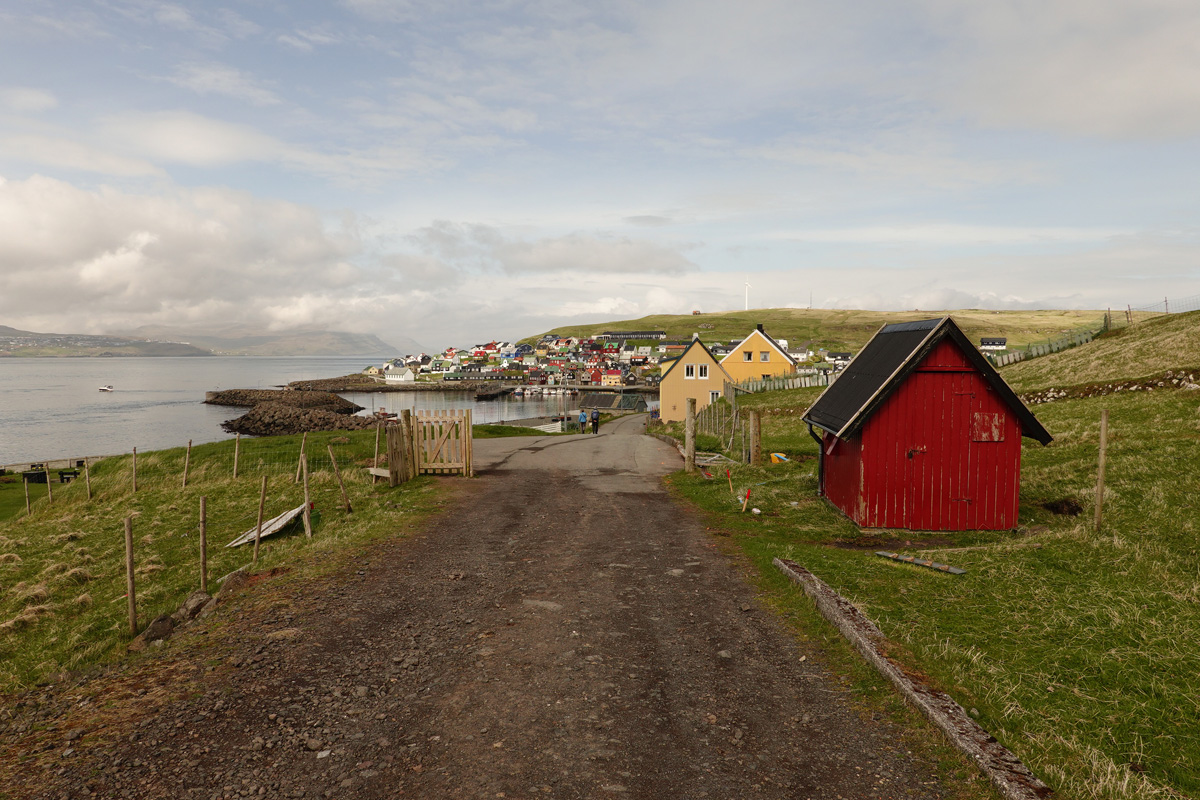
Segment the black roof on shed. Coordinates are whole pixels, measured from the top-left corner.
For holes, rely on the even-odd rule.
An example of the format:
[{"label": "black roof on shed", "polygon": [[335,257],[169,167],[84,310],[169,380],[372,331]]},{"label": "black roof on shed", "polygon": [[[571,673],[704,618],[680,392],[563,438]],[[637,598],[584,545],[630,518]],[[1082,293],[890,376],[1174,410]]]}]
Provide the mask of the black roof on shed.
[{"label": "black roof on shed", "polygon": [[943,338],[952,338],[978,371],[1017,416],[1024,435],[1047,445],[1053,438],[1021,401],[989,362],[966,337],[950,317],[884,325],[804,415],[803,420],[844,439],[853,436]]}]

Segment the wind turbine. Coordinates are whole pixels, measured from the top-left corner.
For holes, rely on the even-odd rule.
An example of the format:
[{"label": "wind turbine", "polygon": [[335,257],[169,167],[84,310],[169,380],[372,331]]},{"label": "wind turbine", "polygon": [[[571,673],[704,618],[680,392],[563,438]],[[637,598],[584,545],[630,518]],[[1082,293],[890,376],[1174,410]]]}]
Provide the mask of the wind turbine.
[{"label": "wind turbine", "polygon": [[751,287],[747,279],[745,283],[745,310],[748,311],[749,309],[749,290]]}]

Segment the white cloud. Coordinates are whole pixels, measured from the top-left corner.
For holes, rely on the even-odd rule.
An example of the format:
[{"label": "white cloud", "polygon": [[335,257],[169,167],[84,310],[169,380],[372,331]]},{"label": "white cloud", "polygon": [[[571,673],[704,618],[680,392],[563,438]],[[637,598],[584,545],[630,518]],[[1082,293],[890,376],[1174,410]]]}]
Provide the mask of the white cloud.
[{"label": "white cloud", "polygon": [[260,86],[253,76],[226,65],[210,63],[191,63],[179,66],[174,75],[165,79],[174,84],[201,94],[212,94],[221,95],[263,106],[279,104],[280,100],[274,93]]},{"label": "white cloud", "polygon": [[218,121],[187,111],[114,114],[100,121],[100,129],[107,139],[131,151],[141,153],[154,160],[193,166],[212,167],[247,161],[270,160],[277,156],[282,147],[278,141],[249,127]]},{"label": "white cloud", "polygon": [[771,234],[771,238],[815,243],[942,246],[949,247],[986,245],[1019,246],[1035,244],[1078,243],[1094,243],[1132,234],[1134,230],[1111,228],[1026,227],[958,224],[952,223],[914,223],[905,225],[899,225],[783,231]]},{"label": "white cloud", "polygon": [[54,94],[45,90],[27,87],[8,87],[0,89],[0,105],[15,113],[38,113],[55,108],[58,104],[58,100]]},{"label": "white cloud", "polygon": [[79,170],[113,176],[135,177],[164,175],[163,170],[144,160],[120,155],[79,142],[51,136],[35,135],[18,135],[0,139],[0,147],[8,158],[19,158],[41,165],[70,170]]},{"label": "white cloud", "polygon": [[695,265],[682,254],[681,250],[650,241],[601,234],[579,233],[530,239],[512,238],[496,227],[477,224],[468,225],[439,221],[415,233],[411,238],[417,246],[447,261],[475,268],[496,269],[512,275],[561,272],[574,272],[604,274],[681,274],[695,269]]},{"label": "white cloud", "polygon": [[1100,4],[1086,0],[1012,0],[966,4],[944,0],[924,0],[923,5],[932,28],[952,44],[941,58],[946,67],[937,83],[945,88],[944,97],[989,126],[1016,126],[1062,132],[1073,135],[1130,138],[1188,137],[1200,132],[1200,5],[1188,0],[1112,0]]}]

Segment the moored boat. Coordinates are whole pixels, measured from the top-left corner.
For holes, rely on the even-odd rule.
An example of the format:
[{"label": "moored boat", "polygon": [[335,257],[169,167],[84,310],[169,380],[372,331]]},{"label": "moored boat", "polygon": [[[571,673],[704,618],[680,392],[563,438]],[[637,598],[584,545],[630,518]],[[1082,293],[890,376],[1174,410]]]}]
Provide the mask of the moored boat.
[{"label": "moored boat", "polygon": [[99,387],[99,392],[112,392],[114,389],[113,385],[103,385]]}]

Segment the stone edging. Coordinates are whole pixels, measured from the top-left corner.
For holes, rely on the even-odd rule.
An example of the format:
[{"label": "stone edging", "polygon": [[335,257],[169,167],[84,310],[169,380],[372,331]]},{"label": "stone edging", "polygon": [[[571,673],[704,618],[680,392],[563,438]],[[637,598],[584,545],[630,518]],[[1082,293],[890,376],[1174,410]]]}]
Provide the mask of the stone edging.
[{"label": "stone edging", "polygon": [[1013,754],[973,720],[960,705],[946,694],[913,679],[883,653],[888,642],[879,629],[848,601],[811,573],[793,561],[776,558],[772,563],[787,577],[801,586],[820,611],[881,674],[886,677],[959,749],[970,757],[1007,800],[1040,800],[1054,791],[1043,783]]},{"label": "stone edging", "polygon": [[651,436],[675,447],[679,452],[681,456],[685,456],[684,448],[682,444],[672,437],[665,434],[647,432],[647,435]]}]

